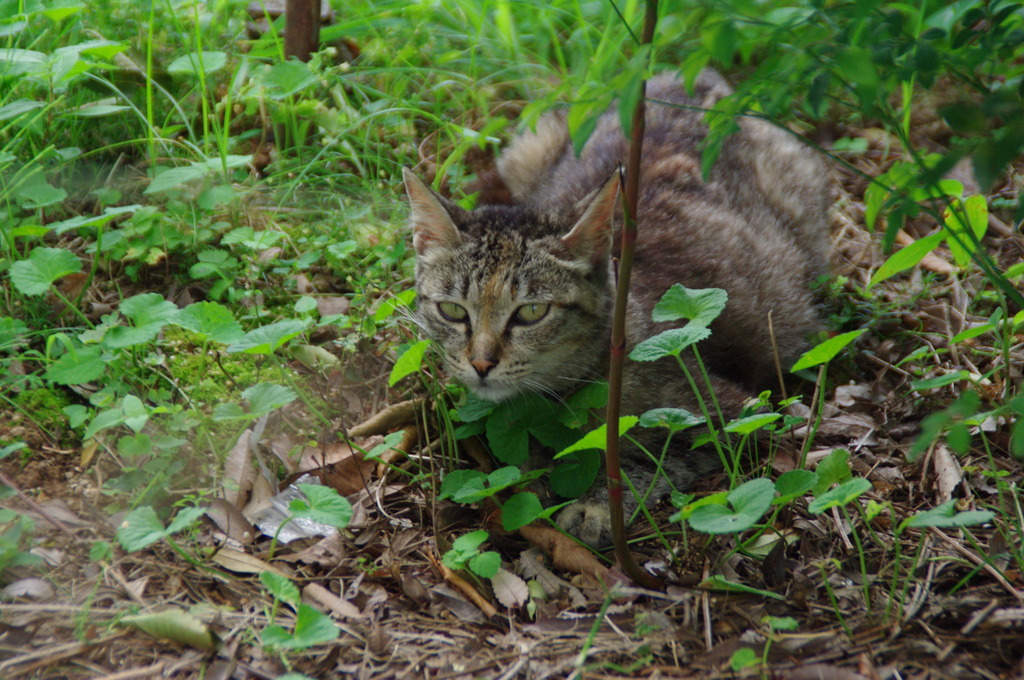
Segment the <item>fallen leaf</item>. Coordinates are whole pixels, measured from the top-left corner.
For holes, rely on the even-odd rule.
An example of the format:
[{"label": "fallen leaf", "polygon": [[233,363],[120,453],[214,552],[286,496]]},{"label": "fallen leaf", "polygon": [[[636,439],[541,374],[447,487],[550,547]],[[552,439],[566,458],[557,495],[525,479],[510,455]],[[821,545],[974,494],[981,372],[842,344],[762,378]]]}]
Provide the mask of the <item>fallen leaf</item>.
[{"label": "fallen leaf", "polygon": [[600,581],[604,582],[608,571],[607,567],[600,563],[591,551],[585,548],[555,529],[532,524],[519,528],[519,533],[532,543],[549,554],[556,566],[576,573],[593,576]]},{"label": "fallen leaf", "polygon": [[235,573],[257,574],[267,570],[290,579],[292,574],[287,573],[276,567],[247,553],[229,548],[223,548],[212,555],[212,561],[224,568]]},{"label": "fallen leaf", "polygon": [[123,617],[122,622],[140,629],[155,637],[169,640],[205,650],[214,649],[216,640],[206,624],[182,609],[174,608],[154,613]]},{"label": "fallen leaf", "polygon": [[329,297],[316,297],[317,309],[321,317],[347,314],[350,308],[350,302],[349,298],[341,296],[335,296]]},{"label": "fallen leaf", "polygon": [[48,600],[54,597],[55,591],[49,582],[40,578],[30,577],[15,581],[4,587],[1,591],[6,598],[16,598],[34,600]]},{"label": "fallen leaf", "polygon": [[521,606],[530,598],[526,583],[518,576],[500,567],[492,579],[492,583],[495,596],[501,604],[510,609]]},{"label": "fallen leaf", "polygon": [[257,533],[255,529],[238,508],[227,500],[218,498],[213,500],[206,509],[206,515],[220,530],[232,540],[243,545],[250,543]]},{"label": "fallen leaf", "polygon": [[932,459],[933,467],[936,477],[936,483],[938,494],[938,500],[940,504],[951,500],[956,489],[963,480],[961,465],[945,445],[940,443],[935,448]]},{"label": "fallen leaf", "polygon": [[223,499],[233,506],[240,507],[252,488],[256,475],[255,469],[252,464],[251,429],[246,429],[238,438],[226,457],[224,465],[224,480],[232,483],[222,485]]},{"label": "fallen leaf", "polygon": [[362,619],[366,616],[352,603],[339,597],[322,586],[315,583],[309,583],[303,589],[303,596],[308,599],[328,609],[333,613],[343,618],[352,619]]},{"label": "fallen leaf", "polygon": [[349,430],[349,437],[358,438],[379,434],[384,434],[416,421],[416,417],[423,404],[423,399],[415,399],[401,402],[388,406],[367,420]]}]

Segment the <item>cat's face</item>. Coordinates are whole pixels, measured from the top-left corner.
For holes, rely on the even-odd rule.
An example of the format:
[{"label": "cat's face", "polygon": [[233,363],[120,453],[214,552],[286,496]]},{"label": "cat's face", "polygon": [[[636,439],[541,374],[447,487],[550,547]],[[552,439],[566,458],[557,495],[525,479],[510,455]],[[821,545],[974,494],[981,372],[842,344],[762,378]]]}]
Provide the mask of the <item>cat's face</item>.
[{"label": "cat's face", "polygon": [[557,217],[534,215],[520,208],[491,206],[467,213],[439,198],[409,172],[405,181],[412,207],[418,301],[417,321],[442,348],[450,374],[484,399],[498,402],[525,391],[561,394],[584,382],[601,378],[609,317],[608,264],[612,212],[617,188],[617,177],[600,190],[577,221],[560,224]]}]

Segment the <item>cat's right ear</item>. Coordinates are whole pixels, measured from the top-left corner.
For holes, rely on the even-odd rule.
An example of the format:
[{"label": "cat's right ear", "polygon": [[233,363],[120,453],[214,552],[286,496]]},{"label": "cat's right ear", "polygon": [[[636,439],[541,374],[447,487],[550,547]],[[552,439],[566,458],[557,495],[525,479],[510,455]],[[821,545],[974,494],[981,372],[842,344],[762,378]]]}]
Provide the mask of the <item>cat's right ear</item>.
[{"label": "cat's right ear", "polygon": [[411,210],[410,220],[413,231],[413,242],[416,253],[422,256],[430,249],[436,247],[455,247],[461,243],[462,238],[449,213],[438,196],[407,168],[403,168],[403,175],[406,192],[410,202]]},{"label": "cat's right ear", "polygon": [[581,217],[569,233],[562,237],[562,241],[577,259],[587,261],[596,266],[606,261],[611,251],[613,223],[620,181],[620,172],[616,170],[594,195]]}]

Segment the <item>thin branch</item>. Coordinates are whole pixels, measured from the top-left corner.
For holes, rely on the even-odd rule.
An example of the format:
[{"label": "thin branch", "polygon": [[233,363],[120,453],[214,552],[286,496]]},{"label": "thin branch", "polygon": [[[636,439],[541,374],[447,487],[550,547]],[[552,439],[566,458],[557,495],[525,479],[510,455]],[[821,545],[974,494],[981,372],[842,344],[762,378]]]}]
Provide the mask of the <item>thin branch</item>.
[{"label": "thin branch", "polygon": [[[619,451],[619,418],[621,407],[623,365],[625,357],[625,317],[634,250],[637,236],[636,219],[638,200],[640,162],[645,124],[645,107],[646,81],[642,81],[640,94],[633,112],[630,145],[625,178],[623,199],[624,207],[624,220],[622,232],[622,246],[618,271],[618,281],[613,318],[609,368],[609,396],[607,410],[606,464],[612,537],[616,556],[625,573],[638,584],[651,589],[661,589],[665,586],[655,577],[638,566],[629,550],[625,534],[622,481]],[[657,0],[646,0],[644,22],[640,45],[651,44],[657,18]]]}]

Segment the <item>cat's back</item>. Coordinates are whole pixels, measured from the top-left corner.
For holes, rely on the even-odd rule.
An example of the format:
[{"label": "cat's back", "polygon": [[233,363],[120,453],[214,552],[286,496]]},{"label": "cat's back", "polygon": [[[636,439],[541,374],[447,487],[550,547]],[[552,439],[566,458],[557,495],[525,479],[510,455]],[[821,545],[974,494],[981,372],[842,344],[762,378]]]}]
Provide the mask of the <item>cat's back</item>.
[{"label": "cat's back", "polygon": [[[774,372],[772,346],[778,346],[783,362],[792,362],[806,346],[806,338],[821,325],[808,285],[827,269],[828,244],[826,219],[830,196],[829,171],[817,154],[800,143],[788,132],[758,118],[739,117],[738,130],[727,138],[707,180],[702,173],[702,147],[708,131],[703,116],[732,90],[718,73],[706,70],[695,81],[691,92],[672,74],[659,75],[647,83],[646,123],[639,186],[638,237],[631,294],[630,340],[632,344],[665,328],[650,320],[650,310],[668,287],[677,282],[691,288],[724,288],[731,298],[724,314],[712,327],[713,336],[701,346],[719,372],[751,387],[763,385]],[[517,202],[555,212],[576,210],[629,156],[615,106],[603,114],[579,157],[574,156],[563,119],[554,115],[514,142],[499,161],[499,168]],[[769,331],[768,314],[774,327],[774,339]]]}]

